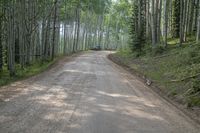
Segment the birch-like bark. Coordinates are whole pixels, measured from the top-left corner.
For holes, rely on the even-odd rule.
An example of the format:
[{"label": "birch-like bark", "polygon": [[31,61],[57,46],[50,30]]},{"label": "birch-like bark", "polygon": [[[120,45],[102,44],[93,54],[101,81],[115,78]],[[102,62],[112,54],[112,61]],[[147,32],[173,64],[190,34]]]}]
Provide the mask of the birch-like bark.
[{"label": "birch-like bark", "polygon": [[164,46],[167,47],[167,42],[168,28],[168,0],[164,0],[164,31],[163,29],[164,37]]},{"label": "birch-like bark", "polygon": [[[0,71],[2,71],[3,68],[2,22],[3,22],[3,10],[2,7],[0,7],[0,12],[2,13],[0,17]],[[1,5],[0,5],[1,6]]]},{"label": "birch-like bark", "polygon": [[151,11],[152,17],[151,16],[152,24],[151,22],[152,32],[152,44],[154,48],[156,45],[156,25],[155,20],[156,22],[155,12],[155,8],[154,10],[155,6],[155,0],[152,0],[151,5],[152,3],[151,7]]},{"label": "birch-like bark", "polygon": [[54,13],[53,26],[53,32],[52,45],[52,55],[51,60],[53,60],[55,55],[55,44],[56,46],[55,42],[56,34],[56,29],[57,15],[56,17],[57,13],[57,6],[58,0],[55,0],[54,3]]},{"label": "birch-like bark", "polygon": [[15,29],[14,24],[14,1],[12,1],[9,3],[8,4],[6,8],[7,9],[6,11],[8,20],[7,25],[7,37],[8,53],[7,51],[8,55],[8,69],[10,73],[10,76],[14,76],[15,74],[15,54],[14,56],[15,52],[15,36],[14,27]]},{"label": "birch-like bark", "polygon": [[[198,13],[198,17],[197,28],[197,32],[196,35],[197,33],[196,37],[196,41],[199,42],[200,40],[200,11]],[[200,7],[200,3],[197,4],[199,4],[198,7],[199,9]]]}]

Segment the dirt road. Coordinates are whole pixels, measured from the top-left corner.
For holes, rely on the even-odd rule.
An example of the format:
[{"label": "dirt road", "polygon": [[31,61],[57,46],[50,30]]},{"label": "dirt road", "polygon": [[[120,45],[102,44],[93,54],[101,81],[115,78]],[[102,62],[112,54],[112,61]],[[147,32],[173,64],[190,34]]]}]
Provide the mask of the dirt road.
[{"label": "dirt road", "polygon": [[51,69],[37,76],[24,81],[18,82],[0,89],[0,133],[199,133],[198,128],[191,123],[193,122],[175,108],[157,95],[136,78],[107,59],[106,56],[109,52],[87,52],[77,57],[73,57],[70,61],[63,60]]}]

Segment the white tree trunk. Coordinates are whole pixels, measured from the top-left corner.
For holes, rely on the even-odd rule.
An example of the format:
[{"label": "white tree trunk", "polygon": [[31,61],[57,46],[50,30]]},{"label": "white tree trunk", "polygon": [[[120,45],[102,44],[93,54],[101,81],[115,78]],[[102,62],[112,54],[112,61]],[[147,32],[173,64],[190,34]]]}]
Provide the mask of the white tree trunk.
[{"label": "white tree trunk", "polygon": [[[196,41],[199,42],[200,40],[200,11],[198,9],[199,12],[198,13],[198,17],[197,28],[197,32]],[[200,3],[199,2],[198,8],[200,7]]]},{"label": "white tree trunk", "polygon": [[167,42],[168,28],[168,2],[167,1],[169,0],[164,0],[164,28],[163,32],[164,36],[164,44],[165,48],[167,46]]}]

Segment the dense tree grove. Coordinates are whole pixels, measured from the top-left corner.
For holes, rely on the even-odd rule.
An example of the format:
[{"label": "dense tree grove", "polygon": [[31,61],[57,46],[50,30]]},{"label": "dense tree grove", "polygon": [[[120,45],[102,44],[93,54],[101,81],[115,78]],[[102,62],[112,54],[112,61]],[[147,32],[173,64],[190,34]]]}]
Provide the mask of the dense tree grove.
[{"label": "dense tree grove", "polygon": [[[22,70],[36,61],[46,61],[53,60],[56,56],[64,54],[65,55],[92,48],[98,45],[103,49],[115,49],[121,45],[127,38],[126,34],[128,30],[126,27],[125,21],[121,21],[127,19],[127,10],[123,10],[128,6],[128,0],[123,0],[119,3],[111,0],[8,0],[0,0],[0,70],[7,69],[10,71],[10,76],[15,75],[15,66],[19,64]],[[117,40],[117,42],[113,42],[113,40]]]},{"label": "dense tree grove", "polygon": [[[132,12],[131,29],[130,27],[131,34],[131,38],[132,42],[130,44],[132,50],[135,51],[141,51],[142,47],[144,47],[144,43],[151,42],[153,48],[154,48],[161,45],[162,46],[167,47],[167,42],[169,38],[179,38],[179,44],[181,47],[182,43],[186,42],[188,37],[195,36],[196,36],[196,41],[198,42],[200,38],[200,12],[199,10],[200,4],[199,0],[133,0],[132,3],[133,8]],[[146,23],[146,27],[142,26]],[[132,49],[135,48],[137,49]]]},{"label": "dense tree grove", "polygon": [[146,27],[145,22],[145,0],[139,0],[141,1],[137,1],[133,3],[133,11],[131,23],[131,28],[130,30],[132,37],[133,42],[131,42],[135,45],[131,45],[131,50],[139,53],[142,51],[143,44],[146,42],[144,42],[145,36],[145,25]]},{"label": "dense tree grove", "polygon": [[23,69],[38,60],[43,62],[52,60],[59,55],[68,55],[76,52],[90,49],[99,46],[103,49],[115,49],[120,48],[122,49],[127,48],[128,39],[130,48],[138,56],[143,53],[147,46],[153,49],[159,47],[167,48],[168,44],[168,39],[178,39],[180,46],[191,37],[195,38],[196,42],[199,42],[200,36],[200,13],[199,8],[200,4],[200,0],[41,0],[0,0],[0,70],[8,69],[11,75],[15,75],[16,70],[16,65],[19,66]]}]

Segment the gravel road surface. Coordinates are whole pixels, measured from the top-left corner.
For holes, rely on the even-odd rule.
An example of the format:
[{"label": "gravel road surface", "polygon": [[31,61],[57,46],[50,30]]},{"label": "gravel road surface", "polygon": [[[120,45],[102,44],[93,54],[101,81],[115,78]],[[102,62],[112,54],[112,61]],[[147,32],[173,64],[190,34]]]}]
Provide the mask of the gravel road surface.
[{"label": "gravel road surface", "polygon": [[102,51],[95,52],[89,51],[70,58],[68,57],[60,61],[50,69],[43,73],[25,80],[17,82],[7,86],[0,88],[0,133],[200,133],[197,126],[192,121],[173,106],[164,100],[156,94],[135,77],[120,67],[108,60],[106,57],[110,52]]}]

